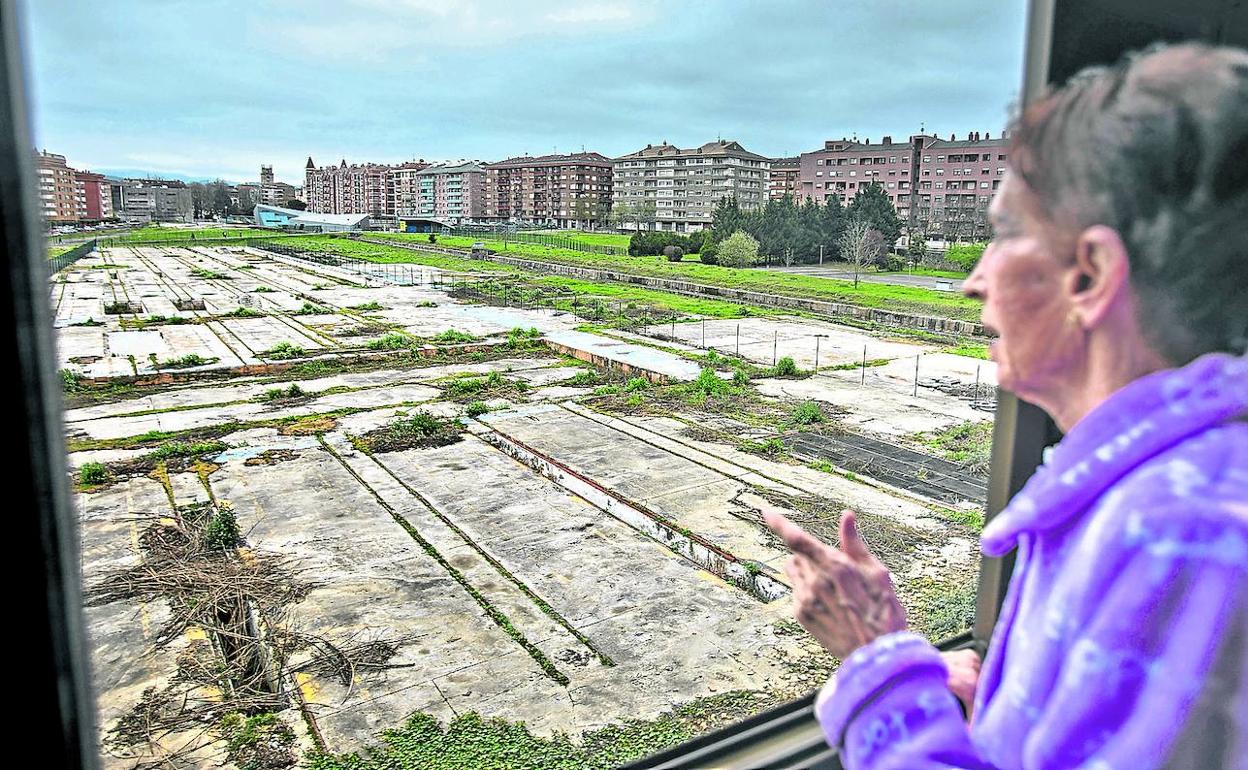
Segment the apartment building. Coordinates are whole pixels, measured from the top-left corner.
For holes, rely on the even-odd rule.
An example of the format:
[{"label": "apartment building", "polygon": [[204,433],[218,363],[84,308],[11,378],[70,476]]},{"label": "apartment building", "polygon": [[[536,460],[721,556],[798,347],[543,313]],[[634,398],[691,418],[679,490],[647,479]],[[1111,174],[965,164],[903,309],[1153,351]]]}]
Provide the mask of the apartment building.
[{"label": "apartment building", "polygon": [[987,216],[987,209],[1004,176],[1008,154],[1008,139],[1002,136],[992,140],[987,133],[970,132],[965,139],[956,139],[952,134],[948,140],[924,135],[914,137],[919,159],[919,173],[914,208],[914,227],[921,227],[926,236],[951,241],[983,241],[991,237]]},{"label": "apartment building", "polygon": [[38,180],[38,191],[41,213],[47,222],[60,224],[76,222],[87,218],[87,204],[85,191],[77,178],[77,172],[68,166],[65,156],[51,153],[44,150],[36,153],[36,168]]},{"label": "apartment building", "polygon": [[436,163],[420,167],[400,168],[394,172],[396,195],[395,213],[398,219],[431,219],[447,224],[458,224],[483,219],[485,215],[486,168],[479,160]]},{"label": "apartment building", "polygon": [[800,184],[800,156],[775,159],[771,162],[768,180],[768,198],[774,200],[782,199],[786,195],[798,196]]},{"label": "apartment building", "polygon": [[423,169],[428,165],[422,161],[393,165],[367,163],[348,165],[344,158],[338,166],[317,167],[310,156],[306,163],[303,195],[309,211],[320,213],[345,214],[368,214],[373,222],[381,224],[394,220],[396,212],[395,174],[399,171]]},{"label": "apartment building", "polygon": [[911,203],[910,196],[918,173],[914,151],[910,142],[894,142],[891,136],[884,136],[881,142],[873,145],[868,138],[861,141],[845,139],[826,141],[822,149],[800,154],[798,198],[825,203],[835,195],[843,202],[849,201],[866,185],[878,182],[888,195],[902,220],[908,219]]},{"label": "apartment building", "polygon": [[956,240],[981,240],[989,237],[986,212],[993,192],[998,188],[1005,169],[1007,138],[991,139],[988,133],[972,132],[960,140],[951,135],[949,139],[918,133],[904,142],[895,142],[887,135],[878,143],[846,139],[826,141],[822,149],[800,155],[797,197],[826,203],[834,194],[847,203],[868,183],[879,182],[907,227],[922,229],[928,239]]},{"label": "apartment building", "polygon": [[116,180],[111,180],[100,174],[91,172],[79,171],[76,175],[77,182],[82,188],[84,199],[84,219],[97,222],[114,218],[114,213],[112,205],[112,187]]},{"label": "apartment building", "polygon": [[[749,210],[761,207],[765,200],[770,168],[770,159],[745,150],[737,141],[719,140],[695,148],[683,149],[667,144],[650,146],[613,160],[612,196],[615,206],[653,208],[653,221],[642,221],[640,228],[687,232],[699,230],[710,226],[716,203],[723,198],[735,197],[742,208]],[[638,227],[636,222],[623,222],[622,226],[629,228]]]},{"label": "apartment building", "polygon": [[485,165],[484,215],[487,219],[534,224],[550,224],[559,227],[572,227],[592,221],[605,220],[612,204],[612,161],[599,153],[583,152],[574,154],[516,157]]},{"label": "apartment building", "polygon": [[177,180],[142,179],[126,179],[115,185],[111,185],[113,210],[118,218],[128,221],[149,222],[193,222],[193,208],[191,190],[185,183]]}]

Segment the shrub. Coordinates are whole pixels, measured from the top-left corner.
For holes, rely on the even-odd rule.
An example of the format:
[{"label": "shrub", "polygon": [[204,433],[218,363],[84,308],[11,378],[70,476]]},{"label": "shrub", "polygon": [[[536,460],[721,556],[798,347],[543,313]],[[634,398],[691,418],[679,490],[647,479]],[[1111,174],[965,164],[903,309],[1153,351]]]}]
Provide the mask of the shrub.
[{"label": "shrub", "polygon": [[669,262],[679,262],[682,260],[684,252],[682,248],[678,246],[668,246],[663,249],[663,254]]},{"label": "shrub", "polygon": [[650,381],[643,377],[635,377],[629,379],[624,386],[624,390],[628,392],[637,392],[647,390],[650,386]]},{"label": "shrub", "polygon": [[821,408],[817,402],[813,401],[805,401],[793,410],[789,420],[793,425],[807,425],[824,422],[826,418]]},{"label": "shrub", "polygon": [[301,398],[308,395],[297,383],[293,383],[286,388],[273,388],[266,391],[260,398],[265,401],[274,401]]},{"label": "shrub", "polygon": [[985,243],[973,243],[969,244],[951,244],[946,251],[945,260],[970,273],[976,266],[986,247]]},{"label": "shrub", "polygon": [[160,363],[158,368],[185,368],[206,365],[218,359],[207,359],[197,354],[192,353],[177,358],[164,361]]},{"label": "shrub", "polygon": [[440,333],[432,338],[434,342],[441,343],[468,343],[478,341],[477,337],[471,334],[453,329],[449,329]]},{"label": "shrub", "polygon": [[82,389],[81,382],[81,376],[75,372],[69,369],[60,369],[59,373],[61,377],[64,391],[67,393],[75,393]]},{"label": "shrub", "polygon": [[630,238],[629,247],[629,255],[634,256],[668,256],[667,248],[679,248],[682,253],[692,253],[698,251],[701,247],[705,236],[700,233],[694,233],[687,236],[683,234],[663,231],[639,231]]},{"label": "shrub", "polygon": [[582,369],[571,377],[559,384],[570,387],[586,387],[596,384],[598,380],[598,376],[596,372],[588,370]]},{"label": "shrub", "polygon": [[223,502],[218,504],[216,511],[208,521],[203,534],[203,545],[206,550],[215,551],[226,551],[238,545],[241,537],[241,533],[234,510],[229,504]]},{"label": "shrub", "polygon": [[536,340],[541,337],[541,333],[536,327],[531,327],[527,330],[519,327],[515,327],[508,334],[507,343],[509,347],[516,348],[528,347]]},{"label": "shrub", "polygon": [[369,432],[353,440],[357,449],[372,452],[386,452],[417,448],[427,448],[444,446],[458,442],[462,437],[463,426],[456,420],[437,417],[422,411],[383,427]]},{"label": "shrub", "polygon": [[296,346],[288,341],[283,341],[261,354],[264,357],[276,360],[283,360],[305,356],[307,352],[301,347]]},{"label": "shrub", "polygon": [[801,370],[797,367],[793,358],[787,356],[780,359],[771,371],[774,376],[781,377],[796,377],[802,374]]},{"label": "shrub", "polygon": [[104,464],[97,462],[87,462],[80,469],[80,479],[82,484],[89,485],[96,485],[106,483],[112,475]]},{"label": "shrub", "polygon": [[299,310],[295,311],[294,315],[303,315],[326,314],[333,312],[327,308],[316,305],[310,302],[305,301]]},{"label": "shrub", "polygon": [[758,261],[759,247],[758,241],[743,231],[736,231],[718,245],[718,256],[719,264],[731,267],[740,268],[750,267]]},{"label": "shrub", "polygon": [[409,347],[413,341],[408,335],[400,332],[390,332],[379,338],[370,341],[367,345],[369,349],[376,350],[395,350]]}]

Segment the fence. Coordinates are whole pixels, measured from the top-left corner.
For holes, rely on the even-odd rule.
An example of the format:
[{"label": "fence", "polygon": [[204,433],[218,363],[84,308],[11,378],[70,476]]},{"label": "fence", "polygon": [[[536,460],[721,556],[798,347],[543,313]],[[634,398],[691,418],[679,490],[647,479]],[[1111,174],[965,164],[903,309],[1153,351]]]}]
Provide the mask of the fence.
[{"label": "fence", "polygon": [[[677,323],[674,319],[646,330],[647,334],[661,341],[671,341],[763,366],[776,367],[785,357],[793,361],[795,371],[813,375],[847,377],[849,371],[858,373],[860,386],[868,385],[867,371],[878,367],[912,360],[910,355],[898,355],[896,349],[880,349],[871,357],[868,343],[863,345],[861,358],[846,362],[843,349],[839,357],[830,346],[829,334],[803,332],[795,334],[773,329],[770,335],[747,332],[743,337],[740,321],[703,318],[690,323]],[[872,379],[872,387],[886,386],[889,382],[914,397],[918,397],[920,388],[931,389],[967,401],[972,408],[987,412],[995,412],[998,388],[983,380],[982,363],[976,363],[973,383],[952,375],[948,369],[935,364],[923,364],[924,353],[915,353],[913,374],[901,378],[894,367],[890,376]]]},{"label": "fence", "polygon": [[54,275],[64,269],[73,264],[80,259],[95,250],[97,242],[93,239],[82,243],[75,247],[48,260],[50,275]]},{"label": "fence", "polygon": [[491,240],[507,242],[530,243],[571,250],[586,253],[623,256],[628,254],[628,247],[587,243],[568,236],[552,234],[464,228],[451,228],[445,231],[446,235],[456,237],[468,237],[484,240]]}]

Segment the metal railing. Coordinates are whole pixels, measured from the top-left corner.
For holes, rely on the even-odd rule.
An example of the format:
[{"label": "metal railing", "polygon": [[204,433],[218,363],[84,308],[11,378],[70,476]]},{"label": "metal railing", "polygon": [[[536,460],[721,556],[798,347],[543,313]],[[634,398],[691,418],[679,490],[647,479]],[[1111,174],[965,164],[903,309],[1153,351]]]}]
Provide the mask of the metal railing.
[{"label": "metal railing", "polygon": [[49,275],[53,275],[70,266],[83,257],[95,250],[97,244],[96,240],[92,239],[84,242],[75,247],[52,258],[48,259],[49,271]]},{"label": "metal railing", "polygon": [[529,243],[587,253],[623,256],[628,254],[628,247],[603,244],[593,244],[578,240],[574,237],[564,235],[526,232],[513,232],[505,230],[496,230],[472,228],[450,228],[444,232],[449,236],[474,238],[484,240],[499,240],[507,242]]}]

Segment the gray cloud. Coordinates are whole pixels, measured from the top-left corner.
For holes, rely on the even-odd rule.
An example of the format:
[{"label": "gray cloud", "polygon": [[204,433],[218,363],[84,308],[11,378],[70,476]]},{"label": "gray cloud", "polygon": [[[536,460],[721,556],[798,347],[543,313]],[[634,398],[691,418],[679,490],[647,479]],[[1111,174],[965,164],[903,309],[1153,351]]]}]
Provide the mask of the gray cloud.
[{"label": "gray cloud", "polygon": [[467,157],[494,159],[517,154],[588,149],[616,156],[657,141],[696,145],[722,135],[763,154],[780,155],[812,149],[831,136],[906,136],[923,124],[940,133],[1001,130],[1022,69],[1023,0],[943,0],[937,2],[794,0],[593,0],[582,2],[479,0],[343,0],[339,2],[126,0],[87,4],[65,0],[40,0],[26,4],[37,141],[82,167],[133,168],[151,162],[153,171],[249,180],[261,161],[274,164],[280,178],[297,181],[308,154],[320,162]]}]

